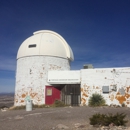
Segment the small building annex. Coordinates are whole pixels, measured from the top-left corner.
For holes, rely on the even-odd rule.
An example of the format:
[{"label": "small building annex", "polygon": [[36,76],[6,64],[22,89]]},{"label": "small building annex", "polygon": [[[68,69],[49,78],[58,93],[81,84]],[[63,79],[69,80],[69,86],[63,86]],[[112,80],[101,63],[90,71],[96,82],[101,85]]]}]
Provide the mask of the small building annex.
[{"label": "small building annex", "polygon": [[119,105],[125,104],[128,107],[130,107],[130,67],[114,68],[103,68],[97,69],[90,66],[85,66],[84,69],[78,70],[70,70],[70,65],[74,58],[71,48],[64,38],[55,32],[47,30],[44,30],[35,32],[31,37],[27,38],[21,45],[18,51],[17,58],[16,80],[15,93],[15,98],[14,105],[16,106],[25,105],[25,98],[30,97],[34,104],[39,104],[37,105],[46,104],[53,104],[55,100],[60,100],[69,105],[88,105],[88,101],[90,96],[94,93],[98,93],[102,95],[106,101],[108,105],[112,104]]}]

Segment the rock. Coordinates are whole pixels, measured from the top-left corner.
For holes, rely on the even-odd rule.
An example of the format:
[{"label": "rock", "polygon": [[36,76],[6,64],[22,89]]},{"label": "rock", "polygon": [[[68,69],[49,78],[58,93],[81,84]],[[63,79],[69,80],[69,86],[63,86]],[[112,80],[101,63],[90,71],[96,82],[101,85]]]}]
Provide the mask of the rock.
[{"label": "rock", "polygon": [[[94,126],[93,128],[93,125],[89,125],[88,128],[88,130],[96,130]],[[99,128],[98,130],[100,130]]]},{"label": "rock", "polygon": [[109,129],[111,130],[118,130],[118,127],[116,126],[114,126]]},{"label": "rock", "polygon": [[14,117],[14,119],[19,120],[24,118],[24,117],[17,115],[19,116]]},{"label": "rock", "polygon": [[124,130],[125,128],[126,127],[120,126],[118,126],[118,130]]},{"label": "rock", "polygon": [[73,126],[75,126],[75,128],[80,128],[81,129],[86,128],[86,125],[80,124],[81,123],[77,123]]},{"label": "rock", "polygon": [[65,125],[61,124],[59,124],[58,123],[57,128],[62,130],[67,129],[69,129],[69,127]]},{"label": "rock", "polygon": [[103,126],[102,125],[101,130],[109,130],[109,127],[107,126]]},{"label": "rock", "polygon": [[3,112],[7,111],[8,110],[2,109],[0,110]]},{"label": "rock", "polygon": [[77,128],[80,128],[78,127],[82,125],[80,123],[76,123],[74,126]]},{"label": "rock", "polygon": [[6,106],[2,106],[1,109],[2,112],[4,112],[8,110],[9,108]]},{"label": "rock", "polygon": [[56,130],[56,128],[54,127],[52,127],[51,130]]},{"label": "rock", "polygon": [[[130,130],[130,128],[129,128],[122,126],[115,126],[111,127],[107,126],[102,126],[98,128],[93,129],[96,130]],[[89,130],[93,130],[91,127]]]}]

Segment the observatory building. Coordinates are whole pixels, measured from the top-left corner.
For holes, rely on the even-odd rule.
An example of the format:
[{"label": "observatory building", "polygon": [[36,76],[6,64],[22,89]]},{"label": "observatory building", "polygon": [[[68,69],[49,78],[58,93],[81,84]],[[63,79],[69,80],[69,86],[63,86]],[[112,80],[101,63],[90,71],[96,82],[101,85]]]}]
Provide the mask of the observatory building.
[{"label": "observatory building", "polygon": [[89,98],[92,94],[97,93],[102,95],[106,101],[106,104],[111,105],[111,104],[116,105],[120,105],[124,104],[128,107],[130,107],[130,67],[114,68],[103,68],[97,69],[90,65],[84,65],[83,69],[79,70],[70,70],[70,65],[74,58],[71,48],[64,38],[57,33],[52,31],[46,30],[34,32],[32,36],[26,39],[21,45],[18,51],[17,56],[16,82],[15,91],[15,97],[14,106],[18,106],[25,105],[27,99],[32,99],[33,103],[38,105],[47,104],[53,104],[55,100],[60,100],[69,105],[88,105]]}]

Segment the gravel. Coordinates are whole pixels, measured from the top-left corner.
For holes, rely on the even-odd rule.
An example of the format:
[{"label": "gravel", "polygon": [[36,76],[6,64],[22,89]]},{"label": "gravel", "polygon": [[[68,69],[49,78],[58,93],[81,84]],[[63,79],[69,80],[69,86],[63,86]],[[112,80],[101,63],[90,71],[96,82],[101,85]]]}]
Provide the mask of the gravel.
[{"label": "gravel", "polygon": [[111,113],[115,113],[115,115],[118,111],[120,113],[124,113],[127,115],[126,118],[129,122],[127,123],[127,127],[130,127],[130,108],[122,107],[117,108],[113,107],[94,107],[96,108],[88,107],[62,107],[60,108],[39,108],[35,109],[32,111],[28,112],[24,110],[13,110],[3,111],[5,112],[0,111],[0,130],[57,130],[62,129],[62,130],[66,129],[73,130],[79,130],[83,129],[86,130],[90,130],[90,128],[96,130],[96,129],[89,125],[89,117],[96,113],[107,113],[105,114]]}]

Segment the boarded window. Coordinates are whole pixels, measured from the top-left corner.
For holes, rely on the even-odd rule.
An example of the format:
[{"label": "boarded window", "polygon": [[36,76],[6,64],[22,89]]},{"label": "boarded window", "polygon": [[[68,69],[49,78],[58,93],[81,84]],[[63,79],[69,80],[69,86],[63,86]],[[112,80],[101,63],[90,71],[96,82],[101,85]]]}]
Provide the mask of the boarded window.
[{"label": "boarded window", "polygon": [[31,44],[27,47],[31,48],[36,47],[36,44]]},{"label": "boarded window", "polygon": [[119,93],[124,96],[125,94],[125,89],[123,87],[119,89]]},{"label": "boarded window", "polygon": [[47,94],[45,95],[49,96],[52,96],[52,88],[47,88]]},{"label": "boarded window", "polygon": [[109,86],[103,86],[102,89],[103,93],[109,93]]}]

